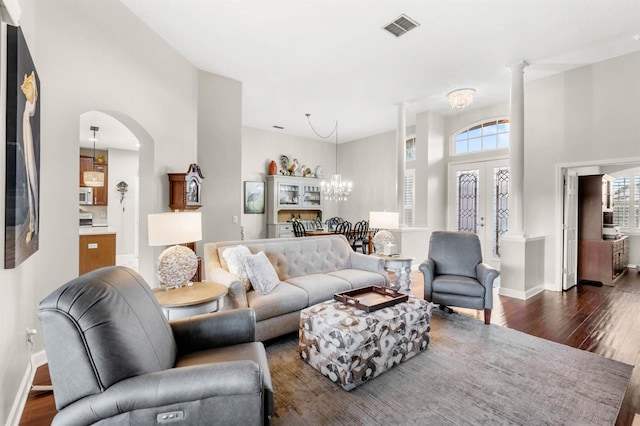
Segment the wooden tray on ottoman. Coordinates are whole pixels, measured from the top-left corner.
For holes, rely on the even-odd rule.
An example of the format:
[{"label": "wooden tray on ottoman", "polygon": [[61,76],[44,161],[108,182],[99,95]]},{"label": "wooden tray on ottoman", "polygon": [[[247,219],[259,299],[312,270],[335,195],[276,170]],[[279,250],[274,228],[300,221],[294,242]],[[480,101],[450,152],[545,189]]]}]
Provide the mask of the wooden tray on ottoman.
[{"label": "wooden tray on ottoman", "polygon": [[397,304],[408,300],[408,294],[401,293],[394,289],[387,287],[373,286],[363,288],[334,294],[334,299],[348,305],[351,305],[366,312],[371,312]]}]

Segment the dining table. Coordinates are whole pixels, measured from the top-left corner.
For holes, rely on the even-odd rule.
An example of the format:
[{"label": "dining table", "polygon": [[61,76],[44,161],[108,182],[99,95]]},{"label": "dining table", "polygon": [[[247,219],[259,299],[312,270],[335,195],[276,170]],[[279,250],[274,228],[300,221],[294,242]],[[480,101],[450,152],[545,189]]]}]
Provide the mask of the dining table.
[{"label": "dining table", "polygon": [[335,232],[330,230],[327,230],[318,229],[314,230],[306,230],[305,232],[306,236],[316,236],[331,235],[335,234]]}]

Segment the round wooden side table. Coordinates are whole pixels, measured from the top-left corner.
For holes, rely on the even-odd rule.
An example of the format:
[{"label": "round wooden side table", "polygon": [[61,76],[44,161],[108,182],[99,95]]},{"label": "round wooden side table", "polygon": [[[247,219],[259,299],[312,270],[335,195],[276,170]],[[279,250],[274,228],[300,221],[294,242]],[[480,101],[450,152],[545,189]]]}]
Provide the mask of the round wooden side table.
[{"label": "round wooden side table", "polygon": [[216,311],[220,308],[219,304],[221,299],[227,294],[228,288],[221,284],[210,282],[194,282],[192,286],[187,286],[165,290],[158,288],[152,290],[165,315],[170,320],[183,318]]}]

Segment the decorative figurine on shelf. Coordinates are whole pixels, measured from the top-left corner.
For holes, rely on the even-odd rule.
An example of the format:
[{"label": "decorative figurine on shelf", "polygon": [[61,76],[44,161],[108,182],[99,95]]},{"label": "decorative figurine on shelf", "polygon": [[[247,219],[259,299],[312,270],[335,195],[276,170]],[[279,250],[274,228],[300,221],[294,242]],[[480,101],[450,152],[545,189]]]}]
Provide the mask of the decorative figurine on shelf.
[{"label": "decorative figurine on shelf", "polygon": [[271,175],[276,175],[277,173],[277,165],[275,161],[273,160],[271,160],[271,161],[268,168],[268,174]]},{"label": "decorative figurine on shelf", "polygon": [[294,176],[296,171],[298,167],[298,161],[299,160],[295,159],[291,162],[289,159],[289,157],[285,155],[281,155],[280,159],[281,161],[282,170],[281,171],[283,175]]},{"label": "decorative figurine on shelf", "polygon": [[311,169],[308,167],[303,165],[301,168],[302,173],[303,177],[307,177],[311,175]]},{"label": "decorative figurine on shelf", "polygon": [[323,171],[323,167],[321,166],[317,166],[315,170],[315,174],[316,178],[318,178],[322,179],[324,176]]}]

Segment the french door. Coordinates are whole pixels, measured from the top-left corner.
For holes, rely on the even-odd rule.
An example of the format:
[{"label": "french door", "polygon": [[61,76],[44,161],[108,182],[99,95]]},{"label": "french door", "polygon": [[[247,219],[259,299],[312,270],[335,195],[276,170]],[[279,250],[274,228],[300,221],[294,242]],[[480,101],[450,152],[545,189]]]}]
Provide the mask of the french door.
[{"label": "french door", "polygon": [[502,235],[508,231],[509,217],[509,178],[508,159],[492,160],[492,161],[457,164],[450,164],[449,169],[448,215],[448,229],[477,233],[481,242],[484,261],[499,270],[500,266],[500,251]]}]

